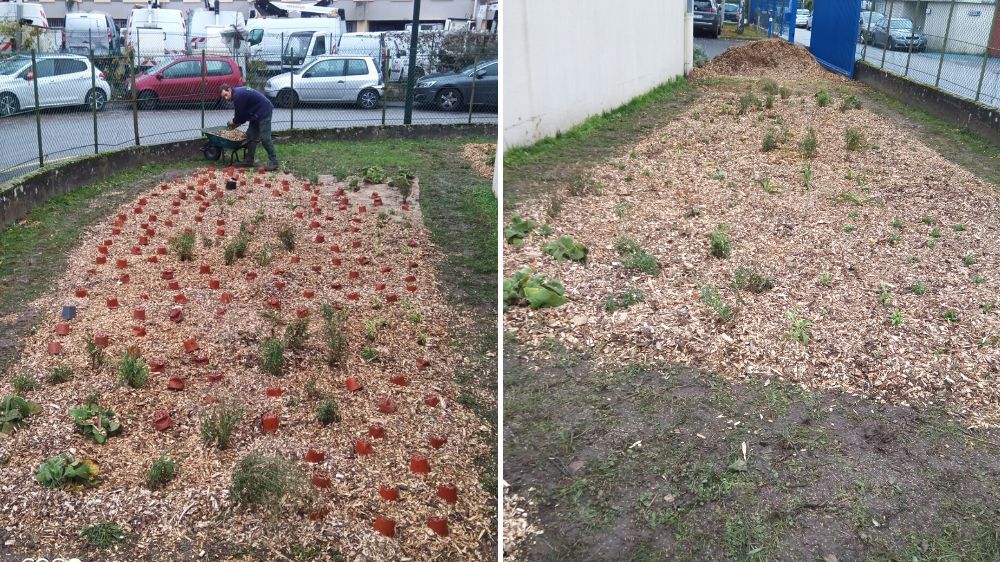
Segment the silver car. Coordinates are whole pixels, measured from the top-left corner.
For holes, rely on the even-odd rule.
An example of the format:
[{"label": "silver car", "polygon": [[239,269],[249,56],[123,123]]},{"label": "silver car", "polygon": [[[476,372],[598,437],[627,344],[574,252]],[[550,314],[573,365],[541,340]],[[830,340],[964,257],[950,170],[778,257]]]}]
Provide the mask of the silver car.
[{"label": "silver car", "polygon": [[352,102],[364,109],[373,109],[379,106],[379,102],[384,92],[382,77],[375,62],[370,56],[328,55],[309,60],[300,69],[273,77],[265,83],[264,92],[268,97],[275,100],[278,106],[286,108],[292,107],[301,102]]},{"label": "silver car", "polygon": [[82,105],[102,110],[111,95],[111,89],[102,72],[98,70],[92,78],[90,61],[85,57],[73,55],[40,56],[36,58],[37,78],[32,71],[31,57],[19,55],[0,61],[0,116],[7,116],[35,108],[35,94],[34,81],[38,83],[38,106],[45,108]]}]

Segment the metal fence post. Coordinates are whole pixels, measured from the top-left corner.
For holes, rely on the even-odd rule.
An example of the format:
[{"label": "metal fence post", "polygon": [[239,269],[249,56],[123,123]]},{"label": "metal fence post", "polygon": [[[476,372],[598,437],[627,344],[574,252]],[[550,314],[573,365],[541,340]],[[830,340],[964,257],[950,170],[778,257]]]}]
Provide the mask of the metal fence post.
[{"label": "metal fence post", "polygon": [[939,61],[939,66],[936,77],[935,83],[935,87],[939,86],[945,54],[946,51],[955,4],[955,0],[952,0],[950,6],[946,29],[944,38],[944,42],[941,49],[941,53]]},{"label": "metal fence post", "polygon": [[404,111],[404,125],[410,125],[412,122],[412,116],[414,96],[415,78],[416,57],[418,46],[418,37],[420,17],[420,12],[421,0],[414,0],[413,10],[413,14],[411,22],[411,34],[408,67],[406,91]]},{"label": "metal fence post", "polygon": [[478,68],[479,54],[477,53],[474,57],[473,70],[469,103],[468,122],[471,125],[473,110],[473,103],[475,99],[476,87],[476,81],[479,70]]},{"label": "metal fence post", "polygon": [[[888,19],[886,21],[886,34],[891,37],[891,25],[893,9],[895,0],[890,0]],[[885,61],[889,46],[889,38],[887,37],[883,46],[883,52],[881,64],[880,68],[884,70]]]},{"label": "metal fence post", "polygon": [[202,48],[201,59],[201,128],[205,129],[205,105],[206,83],[206,57],[205,50]]},{"label": "metal fence post", "polygon": [[[994,39],[994,35],[998,26],[993,26],[988,36],[984,50],[983,60],[979,80],[977,86],[975,100],[977,102],[979,101],[985,76],[990,56],[990,45],[992,45]],[[1000,2],[995,6],[995,10],[1000,9]]]},{"label": "metal fence post", "polygon": [[[131,88],[133,123],[135,145],[140,146],[140,141],[138,121],[137,93],[136,88],[135,74],[136,66],[134,57],[130,57],[130,65],[129,69]],[[138,49],[135,54],[138,56]]]},{"label": "metal fence post", "polygon": [[96,98],[97,94],[96,81],[96,66],[94,60],[94,52],[92,44],[90,51],[91,75],[92,86],[91,91],[93,97],[91,105],[93,122],[94,149],[96,155],[99,151],[97,113],[97,107]]},{"label": "metal fence post", "polygon": [[40,117],[39,95],[38,84],[38,76],[36,58],[36,52],[33,48],[31,52],[32,68],[32,77],[34,96],[34,103],[36,127],[39,165],[40,167],[44,167],[44,163]]},{"label": "metal fence post", "polygon": [[382,47],[382,66],[384,89],[382,99],[382,103],[381,122],[382,126],[386,126],[386,107],[389,90],[389,85],[390,79],[388,61],[388,53],[384,45],[385,37],[383,33],[382,38],[383,49]]},{"label": "metal fence post", "polygon": [[294,110],[296,94],[294,88],[294,46],[290,50],[290,74],[289,78],[290,82],[290,89],[291,91],[289,100],[290,100],[289,106],[290,112],[290,130],[294,130]]},{"label": "metal fence post", "polygon": [[866,27],[867,33],[862,33],[862,37],[861,37],[863,45],[862,54],[862,59],[867,62],[867,47],[871,40],[871,26],[873,18],[872,16],[874,12],[874,6],[872,6],[873,10],[869,14],[867,25]]}]

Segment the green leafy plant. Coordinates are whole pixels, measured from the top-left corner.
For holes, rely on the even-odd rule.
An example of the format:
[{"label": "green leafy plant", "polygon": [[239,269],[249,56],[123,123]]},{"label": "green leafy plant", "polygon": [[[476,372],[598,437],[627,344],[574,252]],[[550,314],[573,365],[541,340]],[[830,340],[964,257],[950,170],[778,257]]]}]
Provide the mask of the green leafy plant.
[{"label": "green leafy plant", "polygon": [[41,407],[36,404],[16,395],[5,396],[0,403],[0,433],[7,435],[12,435],[15,431],[26,428],[29,424],[25,420],[32,415],[38,414],[42,411]]},{"label": "green leafy plant", "polygon": [[963,259],[963,263],[967,266],[971,266],[975,264],[976,263],[976,259],[974,254],[968,253]]},{"label": "green leafy plant", "polygon": [[850,234],[856,231],[856,227],[853,225],[848,225],[842,228],[843,232]]},{"label": "green leafy plant", "polygon": [[96,370],[104,366],[107,360],[104,346],[98,345],[95,342],[88,332],[86,339],[85,348],[90,361],[91,368]]},{"label": "green leafy plant", "polygon": [[588,251],[585,246],[574,241],[572,237],[568,236],[560,236],[558,239],[543,246],[543,250],[558,261],[568,260],[580,262],[586,261]]},{"label": "green leafy plant", "polygon": [[173,252],[177,254],[180,261],[192,261],[194,258],[194,250],[196,242],[196,236],[192,229],[185,229],[182,233],[175,236],[170,243],[170,247]]},{"label": "green leafy plant", "polygon": [[808,346],[811,336],[811,328],[813,325],[810,321],[804,318],[799,318],[797,315],[798,310],[795,308],[791,311],[786,312],[786,316],[789,320],[790,324],[789,331],[785,332],[785,336],[792,340]]},{"label": "green leafy plant", "polygon": [[617,310],[626,308],[643,301],[644,296],[641,291],[634,289],[629,289],[624,292],[610,295],[606,298],[604,305],[604,311],[611,313]]},{"label": "green leafy plant", "polygon": [[[233,265],[237,259],[241,259],[246,256],[247,249],[248,249],[251,237],[246,223],[242,223],[240,227],[239,233],[235,240],[226,245],[224,249],[224,261],[226,265]],[[263,216],[262,209],[258,215]]]},{"label": "green leafy plant", "polygon": [[884,285],[880,285],[878,295],[879,301],[883,306],[887,307],[892,306],[892,297],[888,287]]},{"label": "green leafy plant", "polygon": [[830,287],[832,284],[832,274],[827,272],[822,274],[820,278],[820,283],[826,287]]},{"label": "green leafy plant", "polygon": [[856,96],[852,95],[847,95],[842,101],[840,107],[839,106],[840,111],[847,111],[853,109],[861,109],[862,105],[860,101]]},{"label": "green leafy plant", "polygon": [[538,223],[532,220],[523,220],[516,212],[512,217],[510,225],[505,228],[504,233],[505,240],[510,244],[514,246],[521,246],[526,238],[534,229],[538,227]]},{"label": "green leafy plant", "polygon": [[101,407],[96,403],[89,401],[80,407],[69,410],[69,414],[73,419],[76,429],[86,437],[91,439],[98,444],[104,444],[109,437],[116,435],[121,432],[122,427],[113,410]]},{"label": "green leafy plant", "polygon": [[176,470],[176,463],[167,457],[165,452],[155,461],[154,461],[147,472],[146,479],[146,484],[149,489],[154,490],[161,488],[167,483],[174,478]]},{"label": "green leafy plant", "polygon": [[760,81],[760,86],[762,91],[768,94],[778,94],[780,90],[779,84],[775,80],[767,78]]},{"label": "green leafy plant", "polygon": [[967,227],[963,224],[960,223],[958,224],[953,225],[953,230],[957,232],[963,232],[967,230]]},{"label": "green leafy plant", "polygon": [[701,286],[700,297],[703,302],[714,310],[717,315],[722,322],[727,323],[732,320],[734,314],[733,311],[724,301],[716,288],[710,285]]},{"label": "green leafy plant", "polygon": [[865,138],[862,132],[849,127],[845,131],[844,135],[846,148],[851,151],[857,151],[865,148],[866,144]]},{"label": "green leafy plant", "polygon": [[804,183],[804,189],[809,192],[812,188],[813,172],[810,161],[804,164],[802,171]]},{"label": "green leafy plant", "polygon": [[72,368],[66,365],[62,365],[53,368],[46,377],[47,382],[50,384],[60,384],[71,380],[73,376]]},{"label": "green leafy plant", "polygon": [[764,135],[762,143],[762,152],[768,152],[777,149],[780,145],[783,139],[783,135],[777,128],[772,126],[767,129]]},{"label": "green leafy plant", "polygon": [[48,457],[38,468],[35,475],[37,481],[47,488],[57,488],[70,487],[80,489],[95,486],[99,483],[100,470],[96,462],[88,459],[80,460],[75,459],[67,453],[63,453],[57,456]]},{"label": "green leafy plant", "polygon": [[741,266],[734,271],[734,285],[738,288],[744,290],[748,290],[752,293],[762,293],[774,287],[773,279],[755,267],[751,267]]},{"label": "green leafy plant", "polygon": [[934,228],[930,233],[930,237],[936,239],[941,237],[941,233],[939,229],[938,228]]},{"label": "green leafy plant", "polygon": [[763,175],[754,178],[755,183],[767,194],[779,194],[782,190],[781,186],[776,183],[771,181],[769,174],[765,173]]},{"label": "green leafy plant", "polygon": [[338,404],[333,398],[325,401],[318,407],[316,415],[318,420],[324,425],[328,425],[332,423],[339,423],[341,419],[338,408]]},{"label": "green leafy plant", "polygon": [[729,258],[732,250],[732,244],[730,236],[728,234],[728,227],[724,224],[720,224],[709,234],[710,248],[710,254],[715,257],[720,258]]},{"label": "green leafy plant", "polygon": [[91,544],[99,548],[108,548],[125,540],[126,535],[122,528],[117,524],[109,522],[103,522],[85,528],[81,531],[81,535]]},{"label": "green leafy plant", "polygon": [[233,431],[237,423],[241,420],[244,413],[243,409],[231,403],[220,403],[208,410],[201,413],[201,420],[200,431],[203,442],[208,445],[213,445],[221,450],[228,449],[231,443]]},{"label": "green leafy plant", "polygon": [[754,95],[752,91],[749,91],[739,98],[739,114],[746,114],[753,108],[759,109],[763,106],[761,100]]},{"label": "green leafy plant", "polygon": [[361,350],[360,354],[362,358],[367,362],[375,362],[379,361],[380,357],[379,351],[375,348],[367,346]]},{"label": "green leafy plant", "polygon": [[358,174],[365,183],[372,184],[379,184],[385,182],[388,176],[385,171],[381,166],[374,165],[361,168],[358,173]]},{"label": "green leafy plant", "polygon": [[402,197],[403,203],[406,203],[412,191],[412,182],[406,173],[400,173],[389,181],[389,185],[397,189]]},{"label": "green leafy plant", "polygon": [[775,99],[774,95],[773,95],[768,94],[765,98],[764,103],[764,107],[767,109],[773,109]]},{"label": "green leafy plant", "polygon": [[910,290],[914,295],[921,296],[927,292],[927,288],[922,282],[916,281],[911,285]]},{"label": "green leafy plant", "polygon": [[267,456],[254,452],[239,460],[234,467],[229,491],[231,500],[235,503],[243,505],[255,504],[264,507],[274,513],[278,511],[283,502],[304,492],[305,479],[296,466],[284,459],[276,456]]},{"label": "green leafy plant", "polygon": [[419,311],[414,311],[407,314],[407,318],[411,323],[418,324],[422,323],[422,315]]},{"label": "green leafy plant", "polygon": [[280,339],[272,337],[264,340],[259,350],[259,364],[262,370],[269,374],[277,376],[281,375],[284,362],[285,342]]},{"label": "green leafy plant", "polygon": [[148,380],[149,376],[149,370],[143,358],[132,350],[128,350],[123,353],[118,365],[119,382],[127,385],[133,388],[140,388],[144,386]]},{"label": "green leafy plant", "polygon": [[308,329],[309,323],[308,319],[303,318],[301,319],[296,319],[288,323],[285,330],[284,337],[284,342],[289,349],[296,350],[300,350],[304,349],[306,341],[308,337]]},{"label": "green leafy plant", "polygon": [[623,258],[622,265],[625,269],[639,271],[651,275],[658,275],[660,271],[660,267],[655,257],[633,240],[625,236],[620,236],[616,241],[614,245],[616,250]]},{"label": "green leafy plant", "polygon": [[898,309],[894,309],[890,314],[889,318],[890,324],[894,327],[900,326],[903,322],[903,317],[902,312]]},{"label": "green leafy plant", "polygon": [[23,393],[35,390],[40,386],[37,380],[33,375],[26,373],[20,373],[15,375],[11,379],[11,384],[14,391],[18,393]]},{"label": "green leafy plant", "polygon": [[258,265],[265,266],[269,265],[273,260],[273,250],[270,244],[264,244],[258,253],[256,259]]},{"label": "green leafy plant", "polygon": [[897,229],[902,229],[903,227],[903,221],[899,218],[895,218],[891,224],[891,226]]},{"label": "green leafy plant", "polygon": [[815,96],[816,102],[818,107],[825,107],[829,106],[832,102],[832,97],[829,93],[824,90],[822,90],[816,93]]},{"label": "green leafy plant", "polygon": [[953,311],[945,311],[942,315],[943,318],[949,322],[954,323],[959,322],[959,317],[957,313]]},{"label": "green leafy plant", "polygon": [[517,306],[525,304],[536,310],[544,306],[551,307],[556,307],[566,303],[565,290],[560,281],[549,279],[543,275],[535,275],[530,268],[525,268],[516,272],[512,278],[504,279],[503,284],[504,305],[505,309],[510,305]]}]

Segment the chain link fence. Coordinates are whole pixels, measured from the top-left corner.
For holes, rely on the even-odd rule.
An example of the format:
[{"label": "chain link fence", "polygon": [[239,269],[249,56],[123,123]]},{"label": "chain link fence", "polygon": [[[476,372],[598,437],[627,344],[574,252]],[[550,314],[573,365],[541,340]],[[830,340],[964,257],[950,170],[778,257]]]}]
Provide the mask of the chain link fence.
[{"label": "chain link fence", "polygon": [[911,0],[874,0],[863,5],[856,58],[872,66],[902,77],[938,88],[960,97],[975,101],[987,106],[1000,108],[1000,0],[972,1],[945,0],[916,2]]},{"label": "chain link fence", "polygon": [[217,36],[198,43],[202,49],[192,49],[188,38],[172,36],[164,32],[139,34],[95,52],[93,45],[103,45],[103,38],[94,39],[88,52],[64,48],[61,30],[45,30],[17,47],[0,52],[0,138],[5,148],[0,154],[0,183],[59,159],[133,146],[199,138],[205,128],[224,127],[233,115],[233,108],[219,96],[222,84],[249,86],[267,95],[275,106],[272,121],[273,130],[404,124],[408,86],[413,86],[412,124],[496,122],[498,98],[497,35],[471,31],[419,32],[413,81],[409,80],[410,33],[404,32],[329,34],[318,32],[265,34],[236,41]]}]

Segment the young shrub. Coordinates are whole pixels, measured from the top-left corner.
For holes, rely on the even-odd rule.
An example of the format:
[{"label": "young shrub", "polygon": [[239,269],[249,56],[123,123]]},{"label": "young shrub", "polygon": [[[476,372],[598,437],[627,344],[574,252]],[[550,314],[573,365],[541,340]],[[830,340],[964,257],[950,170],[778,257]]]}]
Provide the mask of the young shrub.
[{"label": "young shrub", "polygon": [[340,364],[346,355],[348,350],[348,343],[344,327],[345,318],[342,314],[338,313],[328,304],[324,304],[322,314],[325,321],[324,336],[326,351],[326,361],[329,366],[334,367]]},{"label": "young shrub", "polygon": [[304,491],[305,479],[296,467],[287,460],[274,456],[267,456],[254,452],[239,460],[233,470],[230,491],[230,498],[235,503],[243,505],[255,504],[263,507],[275,514],[285,499],[296,497]]},{"label": "young shrub", "polygon": [[270,244],[264,244],[258,253],[256,260],[259,266],[266,266],[270,264],[273,260],[273,250]]},{"label": "young shrub", "polygon": [[228,449],[231,443],[233,430],[242,417],[243,409],[229,403],[222,403],[217,405],[207,412],[203,412],[201,416],[201,425],[200,429],[203,442],[207,445],[214,446],[221,450]]},{"label": "young shrub", "polygon": [[761,89],[764,93],[772,95],[778,94],[780,92],[780,88],[778,84],[775,80],[771,79],[765,79],[760,82]]},{"label": "young shrub", "polygon": [[712,256],[719,258],[729,258],[731,254],[731,240],[728,234],[728,227],[724,224],[719,224],[714,231],[709,234],[710,246],[710,252]]},{"label": "young shrub", "polygon": [[585,262],[588,251],[584,245],[576,242],[569,236],[561,236],[555,241],[548,243],[543,246],[543,250],[550,255],[557,261],[569,260],[579,262]]},{"label": "young shrub", "polygon": [[727,323],[732,320],[734,313],[732,309],[724,302],[716,288],[709,285],[706,285],[701,288],[700,295],[702,301],[714,310],[719,318],[723,323]]},{"label": "young shrub", "polygon": [[259,351],[259,363],[262,370],[267,373],[276,376],[281,376],[284,361],[285,343],[281,340],[277,338],[268,338],[262,344]]},{"label": "young shrub", "polygon": [[362,358],[367,362],[375,362],[379,361],[380,356],[379,351],[375,348],[367,346],[361,350],[360,354]]},{"label": "young shrub", "polygon": [[818,107],[825,107],[829,106],[832,102],[832,97],[829,93],[824,90],[820,90],[815,96]]},{"label": "young shrub", "polygon": [[319,406],[317,410],[317,419],[324,425],[328,425],[332,423],[339,423],[341,420],[338,410],[338,405],[336,401],[332,399],[328,399]]},{"label": "young shrub", "polygon": [[853,109],[861,109],[861,102],[856,96],[852,95],[848,95],[843,99],[841,104],[839,108],[841,112],[842,111],[847,111]]},{"label": "young shrub", "polygon": [[29,391],[36,390],[39,386],[37,379],[32,375],[25,373],[19,373],[11,378],[11,382],[13,390],[18,393],[24,393]]},{"label": "young shrub", "polygon": [[782,100],[785,100],[791,97],[791,91],[789,88],[785,87],[781,87],[779,90],[779,94]]},{"label": "young shrub", "polygon": [[125,540],[126,535],[122,528],[117,524],[109,522],[98,523],[84,528],[80,533],[90,544],[99,548],[105,549],[110,547]]},{"label": "young shrub", "polygon": [[863,149],[866,145],[865,137],[861,132],[852,128],[847,128],[845,131],[845,140],[846,148],[851,151],[857,151]]},{"label": "young shrub", "polygon": [[404,205],[406,203],[412,191],[412,183],[406,173],[402,172],[390,180],[389,185],[397,189],[402,197]]},{"label": "young shrub", "polygon": [[802,155],[807,158],[812,158],[816,155],[818,146],[818,140],[814,128],[809,128],[806,135],[799,144],[799,149]]},{"label": "young shrub", "polygon": [[622,265],[625,269],[630,270],[639,271],[651,275],[658,275],[660,271],[660,267],[655,257],[643,248],[636,241],[624,236],[620,236],[615,243],[615,249],[623,258]]},{"label": "young shrub", "polygon": [[324,397],[325,393],[320,389],[317,383],[317,379],[314,377],[310,377],[305,383],[303,388],[307,399],[312,400],[317,400]]},{"label": "young shrub", "polygon": [[143,358],[137,354],[134,354],[131,350],[127,350],[122,356],[118,365],[118,370],[119,374],[118,381],[133,388],[140,388],[144,386],[148,380],[149,376],[149,371]]},{"label": "young shrub", "polygon": [[746,114],[753,108],[759,109],[763,106],[761,100],[754,95],[751,90],[749,91],[739,98],[739,114]]},{"label": "young shrub", "polygon": [[63,453],[57,456],[48,457],[38,468],[35,475],[36,480],[44,487],[57,489],[69,486],[82,488],[96,486],[99,482],[99,467],[93,460],[78,460],[72,457],[67,453]]},{"label": "young shrub", "polygon": [[103,346],[95,344],[90,334],[87,334],[87,340],[85,346],[90,362],[91,368],[95,370],[100,369],[107,361],[106,355]]},{"label": "young shrub", "polygon": [[783,136],[779,130],[772,126],[767,129],[763,138],[762,145],[762,152],[768,152],[776,149],[780,146]]},{"label": "young shrub", "polygon": [[168,458],[165,452],[151,465],[146,476],[146,484],[149,489],[154,490],[161,488],[167,483],[174,478],[176,470],[176,463]]},{"label": "young shrub", "polygon": [[49,384],[60,384],[69,381],[73,375],[72,369],[69,366],[63,365],[62,366],[58,366],[52,369],[47,376],[46,379]]},{"label": "young shrub", "polygon": [[277,234],[279,240],[284,248],[290,251],[295,249],[295,230],[290,226],[286,225],[279,229]]},{"label": "young shrub", "polygon": [[773,279],[762,272],[753,267],[740,266],[734,273],[734,284],[738,289],[748,290],[752,293],[761,293],[774,287]]},{"label": "young shrub", "polygon": [[170,243],[170,247],[173,252],[178,255],[179,261],[192,261],[194,258],[194,249],[196,241],[196,237],[194,233],[191,229],[185,229],[182,233],[174,237]]},{"label": "young shrub", "polygon": [[764,102],[764,105],[766,109],[773,109],[775,99],[773,95],[767,95]]},{"label": "young shrub", "polygon": [[285,343],[288,348],[294,350],[302,350],[308,337],[308,320],[304,318],[291,321],[286,327],[284,338]]}]

